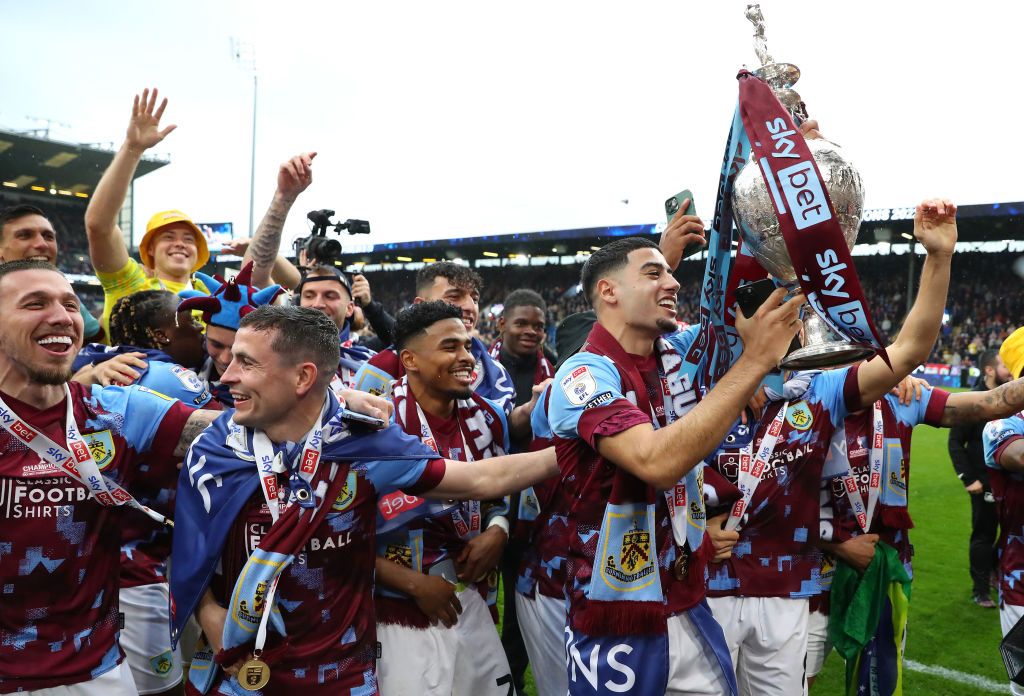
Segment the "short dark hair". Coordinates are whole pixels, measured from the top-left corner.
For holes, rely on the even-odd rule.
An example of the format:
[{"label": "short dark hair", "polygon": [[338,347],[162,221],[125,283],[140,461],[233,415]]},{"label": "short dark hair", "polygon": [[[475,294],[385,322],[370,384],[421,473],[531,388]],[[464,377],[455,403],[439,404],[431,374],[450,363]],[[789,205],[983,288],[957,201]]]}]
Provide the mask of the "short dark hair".
[{"label": "short dark hair", "polygon": [[124,345],[147,348],[160,348],[153,331],[174,321],[179,298],[172,292],[161,290],[144,290],[119,298],[113,307],[109,319],[111,345]]},{"label": "short dark hair", "polygon": [[457,319],[461,321],[463,311],[458,307],[443,301],[439,300],[418,303],[404,309],[397,314],[394,330],[396,352],[401,352],[412,338],[423,333],[436,322],[446,319]]},{"label": "short dark hair", "polygon": [[63,272],[49,262],[38,260],[21,259],[5,262],[0,262],[0,281],[2,281],[3,277],[12,273],[28,270],[42,270],[51,271],[59,274],[63,277]]},{"label": "short dark hair", "polygon": [[476,271],[466,266],[448,261],[442,261],[425,266],[418,271],[416,277],[416,292],[420,296],[434,284],[436,277],[444,277],[455,287],[471,291],[481,292],[483,288],[483,279]]},{"label": "short dark hair", "polygon": [[984,370],[988,367],[996,368],[999,356],[999,349],[987,349],[980,354],[978,360],[978,366],[984,377]]},{"label": "short dark hair", "polygon": [[19,205],[10,206],[0,210],[0,234],[2,234],[3,227],[8,223],[30,215],[38,215],[43,217],[49,219],[41,209],[33,205],[27,204],[17,204]]},{"label": "short dark hair", "polygon": [[541,310],[546,316],[547,310],[547,305],[539,293],[529,289],[522,288],[513,291],[506,296],[503,303],[503,314],[507,316],[510,311],[516,307],[525,306],[535,307]]},{"label": "short dark hair", "polygon": [[653,241],[644,237],[625,237],[606,244],[592,254],[584,264],[581,273],[581,282],[583,291],[592,307],[596,307],[594,294],[597,282],[612,273],[627,265],[629,253],[638,249],[649,248],[660,249]]},{"label": "short dark hair", "polygon": [[270,348],[279,356],[294,363],[309,361],[316,365],[319,373],[318,380],[326,384],[337,371],[340,358],[340,349],[338,327],[330,317],[316,309],[294,306],[276,306],[264,305],[246,314],[239,323],[239,330],[247,328],[259,332],[273,332]]}]

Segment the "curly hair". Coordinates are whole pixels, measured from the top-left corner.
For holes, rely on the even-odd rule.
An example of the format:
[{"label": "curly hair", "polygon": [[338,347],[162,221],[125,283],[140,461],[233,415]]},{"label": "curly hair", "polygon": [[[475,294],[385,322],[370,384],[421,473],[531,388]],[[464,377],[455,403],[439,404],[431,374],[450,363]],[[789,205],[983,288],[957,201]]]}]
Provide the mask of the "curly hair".
[{"label": "curly hair", "polygon": [[430,326],[439,321],[452,318],[462,320],[462,310],[458,307],[443,301],[439,300],[418,303],[404,309],[397,315],[394,330],[394,338],[396,351],[401,352],[410,340],[426,331]]},{"label": "curly hair", "polygon": [[481,292],[483,288],[483,279],[476,271],[468,267],[448,261],[441,261],[423,267],[416,273],[416,293],[421,296],[433,285],[436,277],[444,277],[455,287],[467,290]]},{"label": "curly hair", "polygon": [[155,334],[155,330],[174,322],[178,297],[169,291],[159,290],[144,290],[120,298],[113,307],[110,318],[110,337],[112,345],[128,345],[143,348],[160,348],[161,344]]}]

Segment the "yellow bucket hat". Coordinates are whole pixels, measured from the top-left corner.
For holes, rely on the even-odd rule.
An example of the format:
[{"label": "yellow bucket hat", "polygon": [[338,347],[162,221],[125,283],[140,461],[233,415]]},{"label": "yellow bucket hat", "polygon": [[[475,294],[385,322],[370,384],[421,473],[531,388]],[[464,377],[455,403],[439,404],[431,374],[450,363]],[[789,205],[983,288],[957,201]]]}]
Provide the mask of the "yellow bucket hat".
[{"label": "yellow bucket hat", "polygon": [[999,350],[999,354],[1014,379],[1020,378],[1024,364],[1024,327],[1017,329],[1006,338]]},{"label": "yellow bucket hat", "polygon": [[198,251],[196,263],[193,268],[193,272],[203,267],[209,260],[210,256],[205,237],[195,223],[186,215],[182,212],[177,210],[170,210],[157,213],[151,217],[146,227],[146,232],[139,244],[139,253],[144,265],[150,268],[155,268],[151,247],[154,236],[160,229],[175,223],[183,223],[193,230]]}]

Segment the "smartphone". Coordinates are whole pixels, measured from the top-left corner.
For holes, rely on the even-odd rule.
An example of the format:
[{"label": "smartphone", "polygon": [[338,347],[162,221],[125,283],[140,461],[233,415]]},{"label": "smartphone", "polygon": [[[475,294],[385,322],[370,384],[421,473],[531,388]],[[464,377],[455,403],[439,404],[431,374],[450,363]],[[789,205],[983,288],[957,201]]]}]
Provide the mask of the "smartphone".
[{"label": "smartphone", "polygon": [[[689,204],[682,215],[696,215],[696,211],[692,192],[687,189],[669,198],[665,202],[665,208],[667,220],[670,223],[673,218],[677,213],[685,200],[689,198]],[[690,243],[683,251],[682,260],[705,249],[706,245],[698,243]]]},{"label": "smartphone", "polygon": [[342,415],[342,420],[354,424],[375,429],[383,429],[387,424],[384,420],[359,413],[346,409]]},{"label": "smartphone", "polygon": [[736,299],[740,309],[745,317],[749,318],[753,316],[760,307],[776,289],[774,282],[767,278],[741,286],[736,289]]},{"label": "smartphone", "polygon": [[[766,278],[738,287],[736,291],[736,300],[743,315],[748,318],[752,317],[776,289],[774,282],[770,279]],[[789,351],[792,352],[801,348],[799,335],[793,337]]]}]

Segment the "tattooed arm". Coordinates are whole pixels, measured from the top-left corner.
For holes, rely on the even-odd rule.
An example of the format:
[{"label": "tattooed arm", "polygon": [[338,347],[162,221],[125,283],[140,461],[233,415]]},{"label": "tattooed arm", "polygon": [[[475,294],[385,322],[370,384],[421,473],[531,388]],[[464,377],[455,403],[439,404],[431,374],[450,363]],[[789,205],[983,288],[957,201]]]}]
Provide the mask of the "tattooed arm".
[{"label": "tattooed arm", "polygon": [[178,443],[174,451],[174,457],[184,457],[187,453],[189,448],[193,442],[206,427],[222,413],[215,410],[200,409],[191,413],[184,426],[180,435]]},{"label": "tattooed arm", "polygon": [[279,169],[275,194],[270,206],[263,218],[250,243],[243,262],[253,260],[252,284],[257,287],[265,287],[270,284],[270,276],[278,255],[284,223],[291,208],[297,198],[312,182],[311,164],[317,153],[310,152],[295,156],[281,165]]},{"label": "tattooed arm", "polygon": [[1008,417],[1024,409],[1024,377],[985,392],[975,391],[952,394],[948,397],[941,419],[941,426],[945,427],[984,422]]}]

